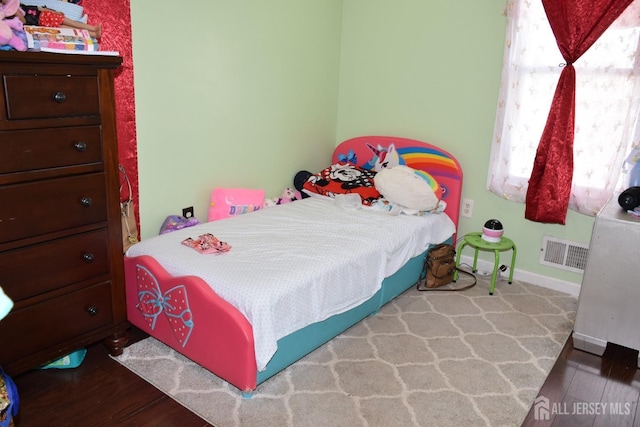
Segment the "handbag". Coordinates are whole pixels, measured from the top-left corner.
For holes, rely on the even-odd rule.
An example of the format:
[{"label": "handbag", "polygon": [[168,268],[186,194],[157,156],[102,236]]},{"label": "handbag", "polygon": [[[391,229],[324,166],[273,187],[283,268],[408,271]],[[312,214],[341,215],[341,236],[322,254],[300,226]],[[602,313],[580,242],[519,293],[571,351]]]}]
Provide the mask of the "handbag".
[{"label": "handbag", "polygon": [[[126,252],[131,246],[139,241],[139,236],[138,229],[135,217],[135,213],[134,204],[132,196],[132,187],[129,179],[123,166],[119,165],[120,171],[123,177],[123,180],[120,186],[120,204],[122,228],[123,246],[123,252]],[[127,194],[125,198],[122,197],[123,189],[127,189]]]},{"label": "handbag", "polygon": [[[463,270],[457,269],[455,258],[456,252],[454,246],[447,244],[438,244],[429,249],[426,255],[422,273],[417,285],[417,289],[421,291],[432,290],[462,290],[470,288],[476,284],[475,276]],[[453,289],[449,288],[443,289],[434,289],[448,284],[453,282],[454,273],[457,271],[470,275],[474,278],[474,282],[470,285],[460,288]]]},{"label": "handbag", "polygon": [[13,420],[17,416],[19,408],[19,398],[17,388],[11,377],[6,374],[0,366],[0,427],[12,427],[15,425]]}]

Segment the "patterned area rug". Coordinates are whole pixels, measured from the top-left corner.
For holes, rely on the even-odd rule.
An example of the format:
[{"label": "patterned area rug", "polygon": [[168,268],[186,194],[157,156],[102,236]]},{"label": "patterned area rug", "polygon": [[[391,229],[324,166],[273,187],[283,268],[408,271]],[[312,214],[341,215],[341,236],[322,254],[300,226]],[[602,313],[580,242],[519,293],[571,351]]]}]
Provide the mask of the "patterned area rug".
[{"label": "patterned area rug", "polygon": [[573,296],[517,281],[510,285],[500,280],[492,297],[488,295],[489,284],[480,277],[477,286],[461,292],[419,292],[412,288],[387,305],[377,314],[366,319],[259,386],[252,399],[243,399],[237,389],[152,338],[131,345],[116,360],[210,423],[219,427],[253,425],[274,426],[517,426],[521,424],[573,327],[577,302]]}]

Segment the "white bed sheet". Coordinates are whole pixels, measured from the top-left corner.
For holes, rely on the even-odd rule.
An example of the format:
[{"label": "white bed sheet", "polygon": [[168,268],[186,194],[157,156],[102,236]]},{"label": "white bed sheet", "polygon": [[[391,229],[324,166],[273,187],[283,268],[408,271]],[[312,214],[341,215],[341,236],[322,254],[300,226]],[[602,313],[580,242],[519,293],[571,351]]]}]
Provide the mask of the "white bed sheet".
[{"label": "white bed sheet", "polygon": [[[253,329],[258,370],[263,370],[277,349],[277,340],[304,327],[355,307],[370,298],[380,289],[383,279],[393,274],[410,259],[425,251],[429,244],[441,243],[455,233],[455,225],[445,213],[422,216],[390,215],[383,212],[366,209],[349,210],[338,207],[332,200],[309,198],[295,202],[268,208],[240,216],[206,223],[143,240],[128,250],[127,256],[151,255],[173,276],[192,275],[201,277],[223,298],[245,315]],[[203,255],[180,243],[187,237],[195,238],[209,232],[233,247],[228,253]]]}]

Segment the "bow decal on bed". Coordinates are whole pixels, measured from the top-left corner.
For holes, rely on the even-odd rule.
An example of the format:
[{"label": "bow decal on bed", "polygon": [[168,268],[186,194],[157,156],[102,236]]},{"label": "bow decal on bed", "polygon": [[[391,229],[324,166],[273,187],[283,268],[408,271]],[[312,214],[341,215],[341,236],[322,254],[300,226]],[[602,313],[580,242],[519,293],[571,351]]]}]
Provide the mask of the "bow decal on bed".
[{"label": "bow decal on bed", "polygon": [[156,279],[151,272],[138,264],[137,269],[138,302],[137,307],[141,312],[152,330],[155,329],[156,323],[159,316],[164,313],[175,336],[182,346],[185,347],[193,329],[194,324],[185,286],[181,285],[176,286],[162,293],[158,283]]}]

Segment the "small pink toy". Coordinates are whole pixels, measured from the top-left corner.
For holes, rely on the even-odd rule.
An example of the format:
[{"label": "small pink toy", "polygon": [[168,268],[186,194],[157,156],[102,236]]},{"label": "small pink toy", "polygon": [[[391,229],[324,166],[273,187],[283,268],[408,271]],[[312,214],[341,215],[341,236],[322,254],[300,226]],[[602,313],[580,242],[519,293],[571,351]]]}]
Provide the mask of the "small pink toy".
[{"label": "small pink toy", "polygon": [[188,238],[182,241],[183,245],[190,247],[201,253],[206,254],[211,254],[228,252],[232,247],[225,242],[219,241],[214,235],[210,233],[205,234],[201,235],[196,239]]},{"label": "small pink toy", "polygon": [[277,204],[283,204],[292,202],[296,200],[300,200],[302,197],[300,192],[295,190],[293,190],[290,188],[286,188],[278,200]]},{"label": "small pink toy", "polygon": [[269,207],[289,203],[297,200],[301,200],[302,196],[300,192],[296,190],[289,188],[285,188],[280,197],[279,198],[265,199],[264,207]]}]

